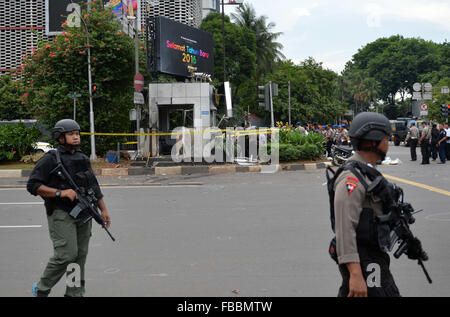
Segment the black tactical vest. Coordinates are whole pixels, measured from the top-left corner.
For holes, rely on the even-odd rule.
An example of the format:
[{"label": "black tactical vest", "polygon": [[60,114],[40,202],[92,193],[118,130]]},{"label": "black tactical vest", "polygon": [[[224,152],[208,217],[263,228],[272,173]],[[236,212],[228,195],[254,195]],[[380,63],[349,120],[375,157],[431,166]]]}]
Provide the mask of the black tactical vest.
[{"label": "black tactical vest", "polygon": [[[369,254],[380,256],[379,252],[384,253],[381,248],[385,243],[384,241],[389,238],[390,230],[388,227],[379,225],[374,214],[374,210],[368,208],[364,208],[361,213],[358,225],[356,229],[356,236],[358,251],[361,257],[369,256]],[[335,197],[334,186],[337,179],[343,171],[350,170],[358,179],[367,191],[368,185],[362,175],[367,176],[372,182],[376,177],[381,176],[381,173],[375,169],[362,162],[351,160],[334,172],[329,166],[326,173],[328,190],[330,203],[330,220],[333,233],[335,232],[335,222],[334,199]],[[329,253],[333,260],[337,263],[336,241],[334,237],[330,244]]]}]

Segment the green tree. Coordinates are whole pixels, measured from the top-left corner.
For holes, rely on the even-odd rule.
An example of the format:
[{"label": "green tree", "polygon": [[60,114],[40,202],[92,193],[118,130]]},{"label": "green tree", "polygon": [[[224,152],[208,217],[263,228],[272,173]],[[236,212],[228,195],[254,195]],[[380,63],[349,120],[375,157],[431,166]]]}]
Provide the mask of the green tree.
[{"label": "green tree", "polygon": [[379,97],[389,104],[395,104],[395,97],[399,92],[403,101],[408,93],[410,93],[410,88],[414,82],[418,81],[421,75],[435,70],[439,70],[442,64],[438,44],[418,38],[405,38],[399,35],[386,38],[381,38],[363,47],[353,57],[351,62],[346,66],[346,71],[364,71],[367,76],[373,78],[380,84]]},{"label": "green tree", "polygon": [[[70,93],[76,92],[82,95],[78,100],[77,115],[76,119],[79,123],[83,131],[89,131],[89,94],[86,32],[82,22],[82,28],[70,28],[63,24],[64,34],[57,35],[52,42],[40,41],[38,49],[25,59],[21,72],[26,88],[26,94],[23,99],[28,111],[48,126],[53,126],[60,118],[73,118],[73,100],[68,97]],[[133,41],[128,35],[123,33],[121,25],[109,8],[103,8],[98,1],[91,4],[92,8],[89,13],[85,8],[82,13],[87,24],[89,32],[92,67],[92,80],[99,86],[100,97],[94,100],[95,128],[96,132],[123,132],[129,129],[129,111],[133,106],[134,46]],[[98,154],[105,153],[118,139],[114,137],[96,137]],[[83,149],[88,153],[89,145],[89,138],[82,138]],[[144,59],[140,62],[145,64]]]},{"label": "green tree", "polygon": [[245,27],[253,31],[256,37],[257,78],[257,81],[265,75],[271,73],[274,69],[275,66],[278,61],[285,59],[285,57],[282,53],[283,45],[276,41],[282,34],[281,32],[272,32],[276,25],[272,22],[267,22],[267,16],[257,16],[256,12],[251,4],[242,4],[237,9],[237,13],[232,13],[231,16],[236,24],[242,27]]},{"label": "green tree", "polygon": [[450,77],[447,77],[442,79],[434,85],[439,88],[433,93],[433,98],[434,98],[429,108],[429,112],[428,119],[438,122],[442,123],[446,121],[446,118],[441,117],[440,113],[441,105],[446,104],[450,104],[450,95],[448,94],[442,94],[440,91],[440,87],[441,87],[445,86],[450,87]]},{"label": "green tree", "polygon": [[25,110],[21,100],[19,99],[25,94],[25,90],[21,82],[13,80],[9,74],[4,76],[0,77],[0,120],[28,119],[29,117]]},{"label": "green tree", "polygon": [[338,76],[335,72],[323,68],[322,63],[316,62],[313,58],[308,58],[297,66],[291,61],[283,61],[278,63],[276,70],[273,74],[268,75],[266,79],[279,84],[279,96],[274,98],[274,107],[275,121],[288,122],[288,81],[291,81],[291,111],[292,123],[310,121],[319,122],[323,124],[337,120],[346,110],[346,106],[340,100],[338,80]]},{"label": "green tree", "polygon": [[[233,104],[247,106],[255,103],[257,99],[257,84],[254,80],[256,72],[256,39],[254,34],[248,27],[242,27],[230,22],[229,16],[225,16],[225,35],[227,78],[231,83],[232,88]],[[222,36],[222,16],[218,13],[211,13],[203,20],[200,28],[212,34],[214,41],[215,73],[215,81],[214,83],[216,87],[223,86],[223,56],[224,56]],[[224,98],[222,98],[222,107],[223,103]]]}]

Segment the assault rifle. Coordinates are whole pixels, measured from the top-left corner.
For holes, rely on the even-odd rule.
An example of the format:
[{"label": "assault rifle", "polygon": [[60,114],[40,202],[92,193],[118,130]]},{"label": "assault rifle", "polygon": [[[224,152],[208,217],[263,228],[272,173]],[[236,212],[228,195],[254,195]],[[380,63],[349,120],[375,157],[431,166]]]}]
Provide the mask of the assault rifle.
[{"label": "assault rifle", "polygon": [[410,225],[415,224],[415,219],[413,215],[421,211],[415,211],[411,204],[404,202],[404,194],[402,189],[394,184],[390,183],[383,177],[379,175],[368,188],[367,193],[373,193],[383,200],[383,208],[387,213],[377,216],[377,223],[388,226],[390,231],[390,239],[384,246],[387,251],[392,251],[396,243],[400,244],[393,256],[398,259],[405,252],[409,259],[416,260],[423,270],[428,281],[431,285],[432,281],[423,263],[429,259],[427,253],[423,250],[421,242],[417,237],[415,237],[410,229]]},{"label": "assault rifle", "polygon": [[98,209],[97,199],[92,188],[88,188],[89,184],[88,176],[85,176],[85,186],[80,188],[70,175],[62,163],[60,159],[58,150],[56,150],[57,160],[57,166],[50,174],[54,173],[56,172],[58,176],[68,182],[70,186],[77,194],[78,204],[74,207],[70,213],[70,216],[76,219],[80,216],[83,217],[84,224],[86,223],[93,218],[107,233],[114,242],[116,240],[111,234],[107,228],[105,222]]}]

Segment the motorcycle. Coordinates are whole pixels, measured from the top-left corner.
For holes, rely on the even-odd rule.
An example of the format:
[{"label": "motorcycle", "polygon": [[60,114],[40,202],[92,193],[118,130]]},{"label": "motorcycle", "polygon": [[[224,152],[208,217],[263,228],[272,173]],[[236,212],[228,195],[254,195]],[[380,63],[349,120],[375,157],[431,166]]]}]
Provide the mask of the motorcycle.
[{"label": "motorcycle", "polygon": [[349,158],[355,153],[352,146],[340,145],[332,145],[331,151],[332,163],[335,166],[340,166],[346,163]]}]

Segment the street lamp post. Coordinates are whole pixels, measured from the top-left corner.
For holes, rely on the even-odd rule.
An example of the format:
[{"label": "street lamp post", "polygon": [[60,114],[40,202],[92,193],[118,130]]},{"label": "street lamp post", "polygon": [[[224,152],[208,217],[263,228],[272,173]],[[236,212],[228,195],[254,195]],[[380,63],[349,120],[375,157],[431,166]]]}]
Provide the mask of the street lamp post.
[{"label": "street lamp post", "polygon": [[223,53],[223,67],[224,75],[223,73],[224,79],[224,84],[227,80],[225,79],[227,78],[226,69],[226,56],[225,37],[225,11],[224,13],[225,8],[225,4],[224,0],[222,0],[222,35]]},{"label": "street lamp post", "polygon": [[[90,160],[96,160],[97,158],[96,154],[95,139],[94,114],[93,107],[92,84],[91,60],[90,42],[89,37],[89,32],[86,21],[79,12],[80,19],[83,23],[86,31],[87,47],[88,54],[87,58],[88,62],[88,76],[89,92],[90,110],[89,115],[90,113],[90,129],[91,137],[90,135],[91,141],[91,151]],[[91,0],[88,0],[88,10],[92,9],[91,8]],[[71,0],[71,4],[73,1]]]},{"label": "street lamp post", "polygon": [[225,37],[225,5],[242,5],[244,0],[229,0],[229,2],[225,3],[225,0],[221,0],[222,12],[222,34],[223,54],[223,60],[224,76],[224,80],[222,81],[226,82],[227,81],[226,62],[226,56]]},{"label": "street lamp post", "polygon": [[[138,35],[138,21],[137,16],[134,15],[134,10],[131,6],[130,11],[131,15],[127,17],[129,21],[130,20],[133,21],[134,19],[134,27],[135,49],[135,74],[136,76],[139,72],[139,53],[138,48],[139,50]],[[136,129],[138,134],[137,137],[137,156],[141,155],[140,154],[140,121],[141,119],[140,114],[141,110],[139,104],[136,104]]]}]

